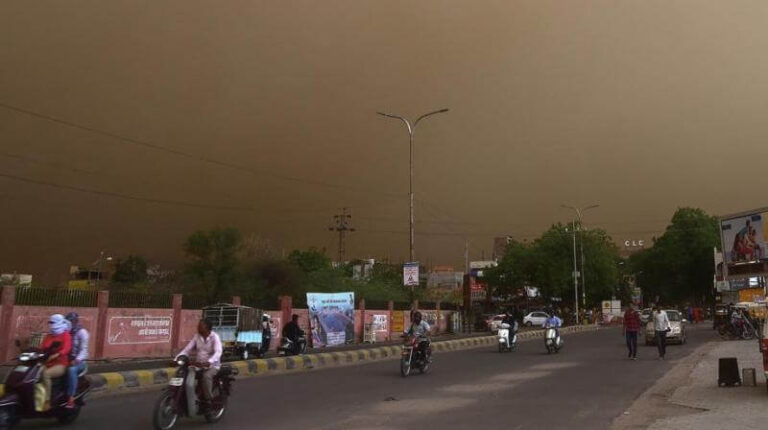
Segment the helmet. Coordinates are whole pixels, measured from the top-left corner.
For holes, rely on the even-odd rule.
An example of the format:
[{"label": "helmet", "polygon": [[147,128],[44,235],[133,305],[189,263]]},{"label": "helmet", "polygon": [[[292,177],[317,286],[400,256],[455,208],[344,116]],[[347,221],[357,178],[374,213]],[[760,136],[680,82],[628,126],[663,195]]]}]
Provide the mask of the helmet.
[{"label": "helmet", "polygon": [[262,321],[266,322],[270,321],[271,318],[269,314],[263,314],[262,319]]}]

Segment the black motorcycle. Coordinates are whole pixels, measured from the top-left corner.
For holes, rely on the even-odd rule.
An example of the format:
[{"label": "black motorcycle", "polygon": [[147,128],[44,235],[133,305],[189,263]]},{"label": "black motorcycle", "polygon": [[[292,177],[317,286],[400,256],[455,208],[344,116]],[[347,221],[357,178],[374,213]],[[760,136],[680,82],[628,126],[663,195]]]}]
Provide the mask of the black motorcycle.
[{"label": "black motorcycle", "polygon": [[736,324],[734,324],[729,320],[719,326],[718,331],[722,338],[728,340],[739,339],[750,340],[756,338],[756,332],[749,319],[745,318]]},{"label": "black motorcycle", "polygon": [[17,358],[18,364],[7,376],[5,382],[5,393],[0,399],[0,430],[8,430],[23,419],[56,419],[62,424],[71,424],[78,418],[81,409],[85,404],[84,400],[85,396],[90,390],[90,383],[85,377],[85,370],[79,375],[74,408],[66,408],[68,397],[66,393],[66,376],[52,380],[50,408],[46,411],[40,411],[36,407],[36,387],[41,387],[41,381],[45,363],[52,352],[62,345],[58,342],[54,342],[49,350],[31,349],[23,353]]},{"label": "black motorcycle", "polygon": [[204,366],[190,361],[189,357],[182,355],[173,363],[178,366],[175,376],[170,379],[168,387],[163,391],[156,404],[153,415],[154,428],[158,430],[167,430],[173,428],[177,422],[179,417],[203,415],[207,422],[212,423],[218,422],[223,416],[226,410],[229,397],[231,393],[234,376],[238,374],[238,369],[228,366],[222,366],[213,379],[212,400],[208,402],[203,400],[202,377],[197,377],[196,372],[204,370]]},{"label": "black motorcycle", "polygon": [[282,356],[302,355],[306,354],[307,348],[307,343],[305,335],[300,335],[297,340],[297,342],[295,342],[286,337],[282,337],[281,343],[277,350],[278,354]]},{"label": "black motorcycle", "polygon": [[413,368],[417,369],[422,373],[427,373],[431,365],[431,345],[427,338],[417,336],[405,335],[403,344],[400,367],[401,375],[406,378],[410,373]]}]

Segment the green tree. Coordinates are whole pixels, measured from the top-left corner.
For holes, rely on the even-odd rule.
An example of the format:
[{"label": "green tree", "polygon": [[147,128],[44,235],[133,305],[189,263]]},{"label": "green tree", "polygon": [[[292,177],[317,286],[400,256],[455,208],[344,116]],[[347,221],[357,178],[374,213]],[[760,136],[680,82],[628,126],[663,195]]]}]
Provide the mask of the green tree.
[{"label": "green tree", "polygon": [[306,273],[309,273],[323,270],[331,268],[331,259],[327,256],[323,250],[319,250],[316,248],[312,247],[307,250],[293,250],[288,256],[288,261],[296,266]]},{"label": "green tree", "polygon": [[708,215],[703,209],[686,207],[677,209],[663,235],[654,239],[652,247],[635,254],[630,258],[630,267],[637,276],[638,284],[647,300],[654,300],[658,296],[661,304],[683,304],[688,301],[703,304],[711,301],[711,290],[714,271],[713,262],[713,249],[720,247],[719,225],[716,217]]},{"label": "green tree", "polygon": [[189,260],[185,269],[188,278],[201,288],[209,302],[213,302],[228,298],[237,288],[240,279],[239,275],[241,269],[239,255],[242,239],[240,232],[234,228],[217,228],[207,231],[198,231],[194,233],[186,240],[184,248]]},{"label": "green tree", "polygon": [[133,285],[146,282],[147,280],[147,270],[148,266],[146,261],[143,257],[134,255],[129,255],[126,259],[122,260],[117,263],[113,277],[113,282],[124,285]]}]

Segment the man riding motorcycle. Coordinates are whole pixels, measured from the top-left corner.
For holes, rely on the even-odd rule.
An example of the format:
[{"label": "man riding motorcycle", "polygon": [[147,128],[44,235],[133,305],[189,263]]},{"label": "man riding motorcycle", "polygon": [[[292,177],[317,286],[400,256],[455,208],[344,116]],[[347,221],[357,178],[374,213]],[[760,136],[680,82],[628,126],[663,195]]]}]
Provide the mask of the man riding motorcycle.
[{"label": "man riding motorcycle", "polygon": [[556,336],[558,337],[560,336],[559,329],[562,325],[562,320],[553,312],[550,317],[546,319],[542,326],[544,328],[554,328],[556,332]]},{"label": "man riding motorcycle", "polygon": [[298,325],[299,316],[297,314],[293,314],[290,322],[289,322],[283,327],[282,334],[283,337],[289,339],[292,343],[293,353],[298,354],[304,349],[302,344],[307,341],[302,337],[305,333]]},{"label": "man riding motorcycle", "polygon": [[216,333],[212,331],[212,324],[210,320],[203,319],[199,321],[197,329],[198,332],[182,351],[176,356],[175,361],[182,355],[189,355],[193,350],[196,354],[196,361],[205,369],[198,372],[197,377],[202,377],[202,383],[204,398],[209,404],[212,399],[213,379],[220,369],[221,365],[221,358],[223,349],[220,337]]},{"label": "man riding motorcycle", "polygon": [[515,334],[518,330],[518,323],[516,319],[508,312],[506,312],[502,320],[502,324],[508,324],[509,326],[510,334]]},{"label": "man riding motorcycle", "polygon": [[428,336],[430,332],[430,327],[428,323],[422,320],[422,315],[418,310],[412,314],[412,322],[405,334],[416,337],[419,341],[418,347],[423,357],[424,357],[429,361],[431,356],[429,347],[430,341]]}]

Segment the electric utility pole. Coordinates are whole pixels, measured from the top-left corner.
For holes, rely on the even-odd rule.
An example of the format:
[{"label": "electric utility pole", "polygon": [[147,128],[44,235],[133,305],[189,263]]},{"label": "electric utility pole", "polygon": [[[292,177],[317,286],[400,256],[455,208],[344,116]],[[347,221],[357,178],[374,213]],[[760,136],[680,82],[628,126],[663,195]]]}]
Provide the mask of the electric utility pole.
[{"label": "electric utility pole", "polygon": [[345,237],[347,232],[353,232],[356,230],[351,225],[351,220],[352,216],[348,212],[348,208],[342,208],[342,214],[334,215],[332,223],[328,229],[332,231],[338,232],[339,236],[338,251],[338,260],[339,264],[343,264],[345,260]]}]

